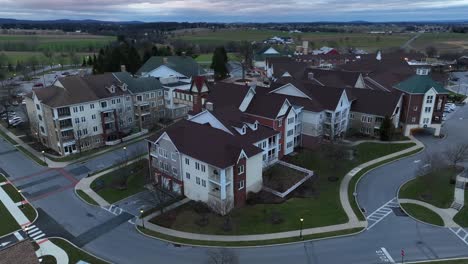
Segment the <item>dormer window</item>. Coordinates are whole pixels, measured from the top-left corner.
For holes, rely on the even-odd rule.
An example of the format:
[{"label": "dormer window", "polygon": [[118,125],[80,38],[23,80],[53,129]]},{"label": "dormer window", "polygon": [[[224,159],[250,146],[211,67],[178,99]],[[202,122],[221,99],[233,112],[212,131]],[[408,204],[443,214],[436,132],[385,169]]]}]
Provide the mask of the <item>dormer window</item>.
[{"label": "dormer window", "polygon": [[257,131],[258,126],[257,122],[256,124],[255,122],[253,126],[255,131],[256,129]]},{"label": "dormer window", "polygon": [[246,129],[245,126],[241,128],[243,129],[241,130],[243,135],[246,133]]},{"label": "dormer window", "polygon": [[416,74],[419,75],[428,75],[429,73],[429,69],[427,68],[419,68],[416,70]]}]

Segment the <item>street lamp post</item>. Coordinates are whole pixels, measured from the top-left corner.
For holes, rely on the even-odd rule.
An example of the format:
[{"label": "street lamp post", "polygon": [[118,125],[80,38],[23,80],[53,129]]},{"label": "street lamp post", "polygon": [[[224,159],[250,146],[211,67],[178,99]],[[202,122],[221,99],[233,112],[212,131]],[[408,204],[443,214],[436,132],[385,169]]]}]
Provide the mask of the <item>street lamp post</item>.
[{"label": "street lamp post", "polygon": [[43,156],[43,160],[45,164],[46,163],[47,164],[45,155],[45,151],[43,149],[41,152]]},{"label": "street lamp post", "polygon": [[[21,203],[20,208],[23,209],[24,208],[24,204],[21,200]],[[18,192],[21,196],[21,192],[23,191],[19,190],[18,191]]]},{"label": "street lamp post", "polygon": [[145,228],[143,216],[144,210],[142,209],[140,209],[140,217],[143,229],[144,228]]},{"label": "street lamp post", "polygon": [[127,148],[125,145],[123,148],[124,153],[125,163],[127,162]]},{"label": "street lamp post", "polygon": [[303,240],[303,233],[302,235],[303,227],[303,220],[305,219],[301,218],[300,219],[300,239]]}]

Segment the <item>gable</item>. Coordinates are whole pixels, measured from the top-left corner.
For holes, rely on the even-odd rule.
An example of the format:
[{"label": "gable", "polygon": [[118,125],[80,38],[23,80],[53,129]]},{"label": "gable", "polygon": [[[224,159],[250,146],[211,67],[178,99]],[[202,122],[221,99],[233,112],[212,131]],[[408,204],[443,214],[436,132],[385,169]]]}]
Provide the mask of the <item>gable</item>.
[{"label": "gable", "polygon": [[168,150],[173,150],[178,151],[177,147],[176,146],[167,133],[168,132],[164,132],[154,143],[155,144],[159,144],[160,147],[165,149]]},{"label": "gable", "polygon": [[350,103],[346,91],[343,91],[342,95],[341,95],[336,107],[335,111],[340,111],[344,109],[349,108]]},{"label": "gable", "polygon": [[145,77],[151,76],[157,78],[178,77],[183,77],[185,78],[186,76],[170,68],[165,65],[162,65],[157,68],[149,72],[144,74],[144,78]]},{"label": "gable", "polygon": [[263,54],[279,54],[279,52],[275,49],[272,47],[268,48]]},{"label": "gable", "polygon": [[286,99],[283,104],[279,111],[277,116],[276,117],[284,116],[287,112],[291,105],[287,99]]},{"label": "gable", "polygon": [[200,124],[208,124],[212,127],[218,129],[219,129],[227,133],[232,134],[232,132],[221,122],[212,114],[208,111],[204,111],[188,119],[190,121]]},{"label": "gable", "polygon": [[245,112],[247,109],[255,94],[254,90],[251,87],[245,96],[239,107],[239,109],[241,112]]},{"label": "gable", "polygon": [[276,89],[270,92],[271,93],[276,93],[281,94],[298,97],[306,98],[311,99],[310,97],[293,85],[289,83]]}]

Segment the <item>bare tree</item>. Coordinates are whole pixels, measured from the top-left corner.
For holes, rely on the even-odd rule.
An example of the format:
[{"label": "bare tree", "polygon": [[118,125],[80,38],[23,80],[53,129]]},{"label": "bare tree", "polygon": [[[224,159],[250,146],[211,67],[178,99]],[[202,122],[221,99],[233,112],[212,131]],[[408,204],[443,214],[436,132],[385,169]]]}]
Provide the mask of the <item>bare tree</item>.
[{"label": "bare tree", "polygon": [[234,201],[232,199],[228,199],[227,197],[227,199],[220,201],[214,199],[210,199],[208,202],[208,206],[214,211],[224,216],[225,215],[232,209],[234,205]]},{"label": "bare tree", "polygon": [[447,150],[445,152],[446,157],[453,167],[456,167],[458,163],[460,163],[464,162],[468,160],[468,143],[463,143],[465,144],[461,144],[454,146],[453,146]]},{"label": "bare tree", "polygon": [[9,123],[10,117],[9,108],[11,107],[13,99],[13,97],[17,90],[11,83],[4,80],[0,80],[0,105],[3,106],[3,111],[1,112],[5,111],[6,113],[6,118],[7,126],[10,127],[10,121]]},{"label": "bare tree", "polygon": [[160,185],[160,183],[158,183],[148,188],[149,194],[150,195],[146,196],[146,200],[150,203],[154,205],[154,207],[159,207],[160,214],[164,214],[165,204],[168,199],[169,195],[169,194],[164,191]]},{"label": "bare tree", "polygon": [[445,167],[446,163],[445,163],[443,158],[442,158],[440,153],[428,153],[423,157],[417,170],[417,176],[425,176],[429,175],[433,172],[441,169]]},{"label": "bare tree", "polygon": [[226,248],[221,248],[212,250],[207,251],[208,257],[207,263],[210,264],[238,264],[239,262],[238,256],[231,250]]}]

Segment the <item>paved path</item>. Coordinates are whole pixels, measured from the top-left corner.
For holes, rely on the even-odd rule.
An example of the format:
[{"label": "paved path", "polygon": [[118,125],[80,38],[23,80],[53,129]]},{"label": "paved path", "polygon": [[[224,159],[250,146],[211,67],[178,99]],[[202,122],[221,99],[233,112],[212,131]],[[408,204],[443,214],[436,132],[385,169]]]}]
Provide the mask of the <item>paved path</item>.
[{"label": "paved path", "polygon": [[401,49],[412,48],[411,45],[411,43],[422,35],[424,33],[416,33],[418,34],[414,36],[406,42],[401,46]]},{"label": "paved path", "polygon": [[445,209],[439,208],[432,205],[428,203],[417,200],[411,199],[399,199],[399,203],[407,203],[419,205],[424,207],[436,213],[443,219],[445,228],[446,227],[459,227],[459,225],[454,222],[453,217],[459,212],[456,210],[451,208]]},{"label": "paved path", "polygon": [[362,143],[374,143],[387,144],[391,144],[408,143],[413,143],[413,141],[411,140],[393,141],[389,141],[373,140],[362,140],[354,141],[346,140],[342,140],[342,141],[350,146],[354,146],[358,145]]},{"label": "paved path", "polygon": [[47,240],[39,245],[40,249],[36,251],[36,255],[39,257],[49,255],[53,256],[56,260],[58,264],[67,264],[69,263],[69,259],[67,253],[62,249],[51,242],[51,241]]},{"label": "paved path", "polygon": [[[397,157],[404,154],[409,153],[425,146],[422,143],[413,137],[410,137],[412,142],[416,143],[416,145],[410,148],[381,157],[377,159],[372,160],[360,165],[352,170],[346,174],[344,178],[341,182],[340,189],[340,200],[341,204],[347,215],[349,220],[348,224],[354,225],[358,224],[359,220],[354,211],[349,200],[348,189],[349,191],[349,185],[352,178],[360,171],[365,168],[389,159]],[[402,143],[408,143],[406,140]]]},{"label": "paved path", "polygon": [[0,199],[10,213],[16,221],[21,227],[24,227],[30,224],[32,224],[31,223],[18,206],[3,189],[4,188],[0,188]]}]

